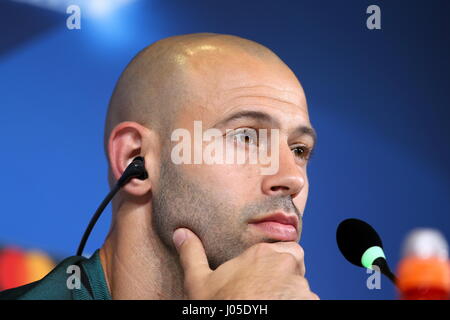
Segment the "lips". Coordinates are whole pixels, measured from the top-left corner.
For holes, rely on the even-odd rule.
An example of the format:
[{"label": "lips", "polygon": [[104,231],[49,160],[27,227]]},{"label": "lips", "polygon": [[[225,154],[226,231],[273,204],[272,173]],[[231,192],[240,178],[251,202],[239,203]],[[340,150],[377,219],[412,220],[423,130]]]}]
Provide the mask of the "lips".
[{"label": "lips", "polygon": [[283,213],[276,213],[265,217],[248,221],[250,225],[270,238],[282,241],[296,241],[298,236],[298,224],[299,220],[297,216],[291,215],[287,215]]}]

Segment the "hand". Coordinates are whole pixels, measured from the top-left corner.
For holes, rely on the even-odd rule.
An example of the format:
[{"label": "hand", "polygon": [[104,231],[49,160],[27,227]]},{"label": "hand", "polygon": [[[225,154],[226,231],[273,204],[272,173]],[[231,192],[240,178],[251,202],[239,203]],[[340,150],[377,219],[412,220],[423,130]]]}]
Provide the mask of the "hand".
[{"label": "hand", "polygon": [[174,232],[173,240],[179,254],[181,264],[184,271],[184,288],[189,299],[221,299],[225,300],[232,299],[242,300],[251,299],[290,299],[295,300],[302,299],[310,299],[317,300],[320,298],[310,290],[309,285],[305,277],[304,253],[300,245],[294,242],[259,243],[249,248],[240,255],[222,264],[214,271],[210,269],[202,241],[191,231],[181,227]]}]

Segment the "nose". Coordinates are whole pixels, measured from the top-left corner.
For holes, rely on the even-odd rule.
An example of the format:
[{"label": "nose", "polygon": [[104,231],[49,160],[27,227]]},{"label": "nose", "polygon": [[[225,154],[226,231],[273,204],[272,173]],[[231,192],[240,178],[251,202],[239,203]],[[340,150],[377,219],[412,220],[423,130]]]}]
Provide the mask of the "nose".
[{"label": "nose", "polygon": [[293,199],[300,193],[305,184],[306,172],[297,164],[291,150],[287,144],[283,146],[280,145],[279,160],[279,167],[277,172],[272,175],[265,175],[262,182],[262,190],[264,194],[271,196],[286,196],[290,195]]}]

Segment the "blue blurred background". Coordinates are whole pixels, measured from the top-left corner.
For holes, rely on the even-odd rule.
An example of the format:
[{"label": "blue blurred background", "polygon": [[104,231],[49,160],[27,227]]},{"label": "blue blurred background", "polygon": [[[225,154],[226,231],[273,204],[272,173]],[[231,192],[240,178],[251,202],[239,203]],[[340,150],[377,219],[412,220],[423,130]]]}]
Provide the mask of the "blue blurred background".
[{"label": "blue blurred background", "polygon": [[[307,277],[313,290],[323,299],[394,299],[398,296],[393,286],[383,277],[381,290],[367,290],[367,271],[349,264],[339,253],[335,239],[335,230],[341,220],[350,217],[364,219],[377,229],[383,240],[387,256],[394,269],[401,258],[401,244],[408,232],[417,227],[431,227],[440,230],[450,240],[450,93],[450,4],[449,0],[417,1],[370,1],[360,0],[334,1],[213,1],[99,0],[81,1],[81,30],[67,30],[65,7],[78,1],[27,1],[34,4],[1,0],[0,5],[0,135],[2,139],[0,165],[2,169],[0,192],[1,197],[0,244],[41,249],[54,256],[63,257],[74,254],[81,236],[92,214],[108,191],[106,160],[103,151],[103,129],[108,100],[118,77],[128,62],[140,49],[163,37],[196,32],[212,32],[234,34],[260,42],[275,51],[297,74],[307,94],[311,119],[319,135],[317,150],[308,167],[311,187],[304,219],[304,230],[301,243],[306,253]],[[100,246],[108,231],[111,210],[109,206],[91,235],[85,251],[91,253]],[[381,30],[368,30],[366,8],[373,3],[381,7]]]}]

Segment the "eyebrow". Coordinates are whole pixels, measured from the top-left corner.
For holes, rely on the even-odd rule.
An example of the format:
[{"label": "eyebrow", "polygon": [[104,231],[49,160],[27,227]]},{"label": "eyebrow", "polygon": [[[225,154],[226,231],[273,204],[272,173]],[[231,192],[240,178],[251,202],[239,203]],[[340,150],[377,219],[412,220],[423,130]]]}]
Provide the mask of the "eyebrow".
[{"label": "eyebrow", "polygon": [[313,148],[316,144],[317,142],[317,134],[314,128],[309,126],[299,126],[293,131],[299,134],[300,136],[305,135],[309,135],[313,140]]},{"label": "eyebrow", "polygon": [[[219,121],[214,127],[221,126],[225,126],[228,122],[244,119],[248,119],[260,121],[269,123],[276,127],[280,128],[280,123],[275,119],[268,114],[264,112],[258,111],[245,110],[243,111],[239,111],[230,115],[224,119]],[[299,125],[293,132],[301,136],[306,135],[310,136],[313,140],[313,144],[315,147],[317,140],[317,133],[313,127],[304,125]]]},{"label": "eyebrow", "polygon": [[279,122],[275,119],[274,119],[266,113],[258,111],[252,111],[248,110],[250,111],[241,111],[234,113],[230,115],[224,119],[218,122],[215,126],[223,126],[229,122],[243,119],[247,119],[256,120],[273,124],[274,126],[279,127]]}]

